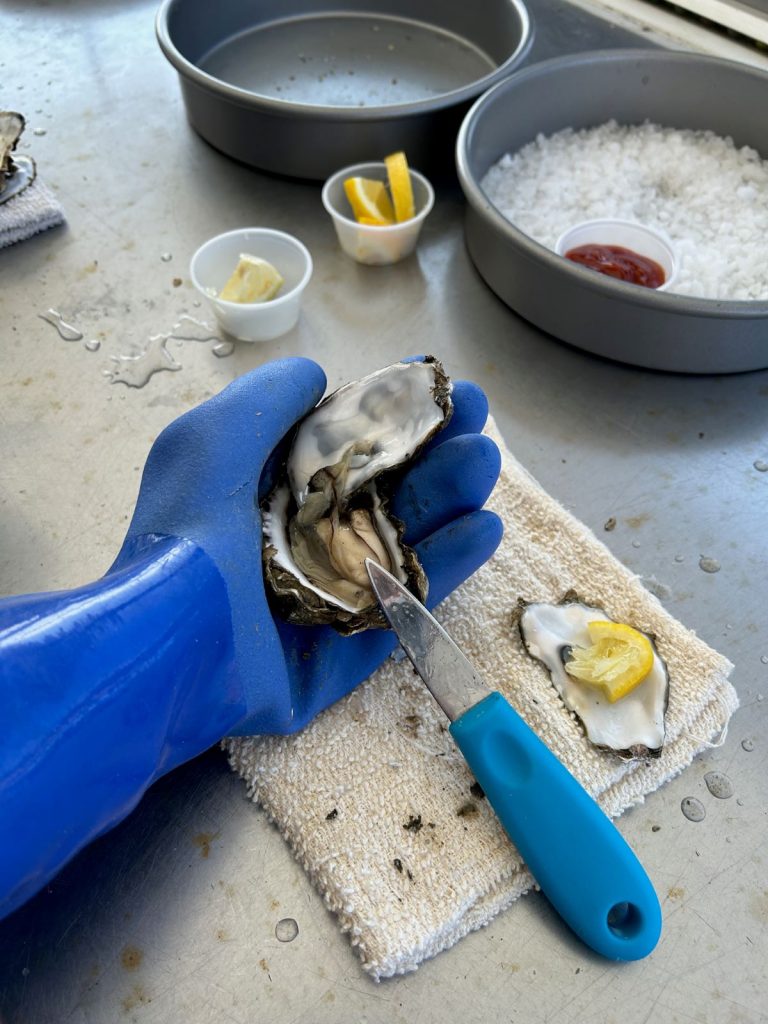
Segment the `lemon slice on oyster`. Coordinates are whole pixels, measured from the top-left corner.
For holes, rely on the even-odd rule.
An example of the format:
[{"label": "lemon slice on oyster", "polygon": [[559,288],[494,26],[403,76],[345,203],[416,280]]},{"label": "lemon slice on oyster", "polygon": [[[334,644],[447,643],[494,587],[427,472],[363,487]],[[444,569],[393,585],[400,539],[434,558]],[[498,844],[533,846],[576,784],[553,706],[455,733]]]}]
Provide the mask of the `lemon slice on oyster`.
[{"label": "lemon slice on oyster", "polygon": [[609,621],[593,621],[586,624],[591,643],[590,647],[572,647],[568,656],[564,661],[565,670],[572,677],[602,690],[608,701],[614,703],[627,695],[647,677],[653,667],[654,651],[649,639],[642,633],[626,624]]}]

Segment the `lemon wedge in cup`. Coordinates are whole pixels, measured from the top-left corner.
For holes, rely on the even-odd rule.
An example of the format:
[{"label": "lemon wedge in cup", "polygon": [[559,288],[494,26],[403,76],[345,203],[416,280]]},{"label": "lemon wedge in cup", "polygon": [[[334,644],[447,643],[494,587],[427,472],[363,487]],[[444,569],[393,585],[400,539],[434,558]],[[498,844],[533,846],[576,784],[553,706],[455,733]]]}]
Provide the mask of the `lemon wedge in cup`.
[{"label": "lemon wedge in cup", "polygon": [[582,648],[573,647],[564,665],[566,672],[574,678],[601,689],[608,701],[614,703],[629,693],[647,677],[653,665],[654,655],[652,644],[644,634],[625,624],[608,621],[593,621],[587,624],[591,646]]},{"label": "lemon wedge in cup", "polygon": [[394,210],[395,220],[399,223],[412,219],[415,215],[415,205],[410,175],[406,158],[404,152],[400,151],[386,157],[385,162]]},{"label": "lemon wedge in cup", "polygon": [[356,220],[361,223],[376,226],[385,226],[393,224],[395,219],[395,214],[389,195],[383,182],[361,177],[349,177],[344,182],[344,190]]},{"label": "lemon wedge in cup", "polygon": [[240,256],[237,266],[217,297],[221,300],[244,304],[265,302],[273,299],[285,281],[282,276],[271,263],[264,259],[245,253]]}]

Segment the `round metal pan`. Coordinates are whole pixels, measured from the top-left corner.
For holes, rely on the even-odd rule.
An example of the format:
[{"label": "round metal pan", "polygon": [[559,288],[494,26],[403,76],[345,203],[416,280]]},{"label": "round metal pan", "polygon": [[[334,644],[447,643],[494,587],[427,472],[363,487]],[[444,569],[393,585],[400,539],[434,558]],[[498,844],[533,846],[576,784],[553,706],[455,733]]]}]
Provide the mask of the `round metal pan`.
[{"label": "round metal pan", "polygon": [[546,61],[518,72],[482,96],[467,114],[456,142],[459,180],[469,204],[464,228],[470,256],[487,284],[515,311],[555,337],[597,354],[638,366],[687,373],[731,373],[768,367],[768,301],[724,301],[658,293],[597,274],[560,257],[519,230],[493,206],[479,185],[486,172],[504,153],[516,151],[542,133],[547,136],[567,127],[581,128],[599,125],[613,118],[622,124],[640,124],[646,120],[672,128],[709,129],[722,136],[731,136],[738,147],[747,143],[768,159],[768,74],[741,64],[682,52],[620,50],[595,52]]},{"label": "round metal pan", "polygon": [[428,172],[442,164],[452,166],[455,139],[463,114],[475,98],[514,69],[527,52],[531,37],[529,18],[521,0],[484,0],[482,18],[473,5],[452,0],[345,0],[329,10],[326,0],[265,0],[257,3],[238,0],[165,0],[157,15],[156,30],[161,49],[179,73],[188,118],[193,128],[219,150],[255,167],[297,177],[322,179],[345,165],[381,158],[394,150],[404,149],[412,166]]}]

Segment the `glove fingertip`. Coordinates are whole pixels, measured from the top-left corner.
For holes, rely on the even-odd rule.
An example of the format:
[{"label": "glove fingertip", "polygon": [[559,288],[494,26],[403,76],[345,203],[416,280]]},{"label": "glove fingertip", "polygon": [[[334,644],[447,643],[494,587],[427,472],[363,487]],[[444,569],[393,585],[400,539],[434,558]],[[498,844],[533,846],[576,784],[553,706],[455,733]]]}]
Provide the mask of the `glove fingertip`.
[{"label": "glove fingertip", "polygon": [[416,550],[429,580],[428,607],[433,607],[445,598],[490,559],[502,541],[504,529],[502,520],[493,511],[481,509],[460,518],[440,529],[416,546]]}]

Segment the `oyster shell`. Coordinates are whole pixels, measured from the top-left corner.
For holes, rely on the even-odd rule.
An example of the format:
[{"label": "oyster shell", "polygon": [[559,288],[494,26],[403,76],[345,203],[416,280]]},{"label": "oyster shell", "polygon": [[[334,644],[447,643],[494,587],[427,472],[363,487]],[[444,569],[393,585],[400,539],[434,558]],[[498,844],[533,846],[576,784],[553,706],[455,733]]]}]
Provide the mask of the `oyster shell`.
[{"label": "oyster shell", "polygon": [[15,169],[12,158],[12,154],[25,127],[25,119],[21,114],[11,111],[0,111],[0,193],[4,188],[6,179],[14,173]]},{"label": "oyster shell", "polygon": [[664,718],[668,701],[669,678],[666,664],[659,654],[652,635],[644,634],[650,641],[654,652],[653,665],[648,675],[630,693],[611,704],[600,691],[570,676],[565,667],[570,649],[575,646],[588,647],[591,643],[586,624],[595,621],[613,621],[602,608],[588,606],[567,595],[559,605],[519,602],[519,628],[526,651],[548,669],[552,682],[566,706],[579,717],[590,741],[598,747],[611,750],[626,759],[658,756],[663,746],[665,734]]},{"label": "oyster shell", "polygon": [[0,204],[4,203],[27,188],[36,178],[36,167],[32,158],[24,156],[12,156],[25,126],[25,119],[20,113],[9,111],[0,111]]},{"label": "oyster shell", "polygon": [[300,424],[288,455],[283,478],[262,507],[264,540],[263,557],[265,576],[281,614],[290,621],[305,624],[330,624],[346,635],[374,626],[387,627],[371,589],[363,561],[369,556],[389,570],[421,600],[426,599],[427,581],[413,549],[402,543],[404,526],[386,511],[391,476],[404,468],[447,422],[452,412],[451,385],[440,363],[430,356],[423,362],[397,363],[343,387],[322,401]]}]

